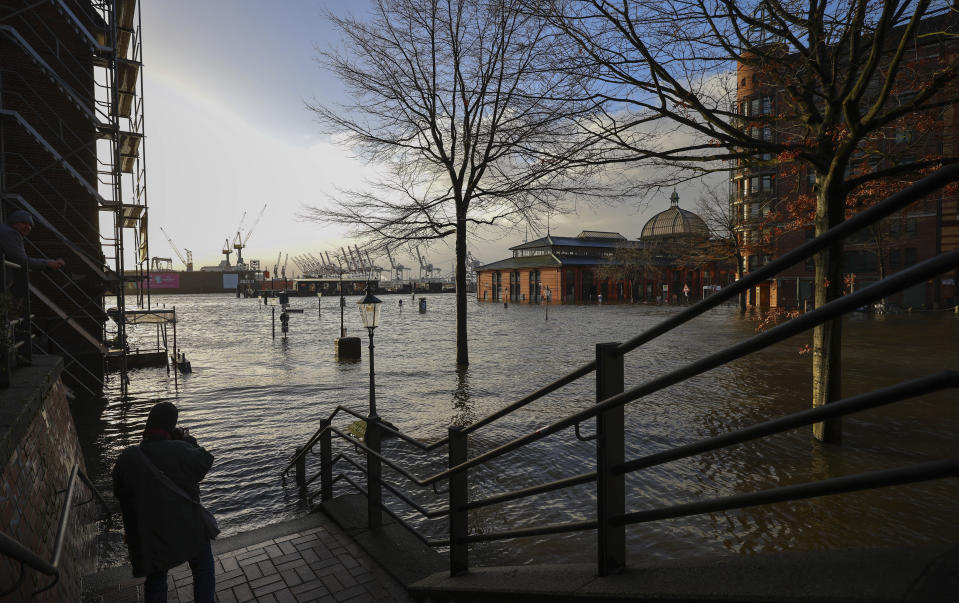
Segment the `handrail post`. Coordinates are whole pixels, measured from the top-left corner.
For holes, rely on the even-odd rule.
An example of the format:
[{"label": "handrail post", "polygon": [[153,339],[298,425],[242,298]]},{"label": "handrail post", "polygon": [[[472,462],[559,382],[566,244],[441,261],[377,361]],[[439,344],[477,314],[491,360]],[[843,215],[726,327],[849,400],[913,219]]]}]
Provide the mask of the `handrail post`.
[{"label": "handrail post", "polygon": [[303,448],[298,447],[296,450],[296,454],[298,457],[295,463],[295,478],[297,486],[302,490],[306,488],[305,464],[306,460],[306,454],[303,454]]},{"label": "handrail post", "polygon": [[332,423],[332,419],[321,419],[320,424],[321,429],[320,440],[321,471],[320,475],[321,487],[321,502],[330,501],[333,497],[332,470],[332,431],[329,429]]},{"label": "handrail post", "polygon": [[[13,363],[12,359],[16,357],[12,352],[14,343],[10,338],[12,329],[11,328],[7,304],[0,302],[0,337],[0,388],[7,388],[10,384],[10,379],[13,368]],[[5,299],[7,291],[7,269],[5,255],[0,251],[0,300]]]},{"label": "handrail post", "polygon": [[[625,475],[614,475],[612,469],[624,462],[624,408],[622,404],[597,415],[596,423],[597,437],[597,513],[598,535],[598,572],[601,577],[621,572],[625,567],[625,525],[612,525],[611,519],[625,515]],[[597,403],[624,391],[624,356],[616,350],[618,343],[596,344],[596,395]]]},{"label": "handrail post", "polygon": [[381,483],[382,469],[382,462],[378,456],[381,451],[381,434],[378,415],[369,415],[367,419],[364,440],[371,452],[367,452],[367,487],[368,493],[367,502],[368,528],[382,527],[382,513],[381,509],[382,491]]},{"label": "handrail post", "polygon": [[[468,572],[468,544],[464,540],[468,534],[468,511],[466,507],[468,500],[468,483],[467,470],[449,476],[449,491],[450,575],[455,576],[464,574]],[[459,426],[453,426],[448,429],[449,468],[451,468],[467,461],[467,436]]]},{"label": "handrail post", "polygon": [[17,366],[28,366],[32,365],[32,317],[30,287],[29,270],[28,265],[21,266],[23,292],[22,313],[22,334],[23,340],[22,351],[19,352]]}]

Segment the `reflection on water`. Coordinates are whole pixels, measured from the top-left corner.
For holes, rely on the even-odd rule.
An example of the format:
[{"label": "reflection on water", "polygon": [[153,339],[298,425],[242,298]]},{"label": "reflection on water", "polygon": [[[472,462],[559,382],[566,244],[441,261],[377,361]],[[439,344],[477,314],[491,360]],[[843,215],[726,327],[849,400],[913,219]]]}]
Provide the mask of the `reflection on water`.
[{"label": "reflection on water", "polygon": [[[319,312],[316,299],[291,299],[305,313],[292,315],[289,338],[271,339],[271,307],[225,295],[154,297],[162,304],[177,305],[179,341],[195,371],[181,378],[179,392],[163,370],[147,369],[131,372],[130,401],[120,402],[113,382],[106,401],[75,408],[91,472],[98,484],[109,492],[109,471],[120,448],[137,442],[151,404],[166,399],[181,407],[181,420],[217,458],[203,488],[204,502],[216,513],[226,535],[297,516],[306,510],[294,487],[281,481],[277,472],[338,403],[365,412],[368,404],[368,368],[365,344],[362,362],[337,362],[332,352],[340,317],[334,302]],[[469,424],[591,360],[595,343],[628,339],[676,312],[675,308],[650,306],[555,306],[546,322],[543,307],[470,303],[470,368],[456,370],[453,295],[434,295],[425,314],[402,309],[386,296],[376,337],[377,406],[380,416],[425,442],[441,439],[450,425]],[[817,446],[807,428],[628,475],[628,509],[637,510],[955,456],[959,432],[959,413],[952,392],[928,396],[846,418],[843,447]],[[959,537],[956,480],[944,481],[651,523],[628,528],[630,555],[636,560],[716,553],[902,545],[953,540]],[[748,357],[632,403],[626,410],[628,459],[807,408],[810,388],[810,357],[797,352],[809,339],[801,335],[756,357]],[[846,323],[844,390],[848,396],[959,365],[956,316],[945,313],[891,316],[880,322],[855,316]],[[472,498],[563,478],[595,469],[594,443],[576,440],[571,428],[469,473]],[[626,357],[627,388],[754,335],[755,322],[741,319],[734,308],[722,307],[642,347]],[[471,512],[471,530],[480,533],[593,518],[596,494],[589,485]],[[481,453],[592,404],[595,384],[588,377],[470,435],[470,455]],[[491,543],[473,548],[477,562],[592,561],[596,554],[594,533]],[[391,438],[383,447],[421,478],[446,469],[445,448],[429,456]],[[394,500],[391,505],[430,534],[443,538],[445,522],[421,522]],[[347,299],[346,328],[366,340],[353,299]],[[431,509],[446,503],[429,488],[413,491],[412,498]],[[122,561],[121,539],[116,532],[109,537],[104,563]],[[387,479],[405,488],[411,485],[387,470]],[[338,451],[351,452],[354,447],[337,443]]]}]

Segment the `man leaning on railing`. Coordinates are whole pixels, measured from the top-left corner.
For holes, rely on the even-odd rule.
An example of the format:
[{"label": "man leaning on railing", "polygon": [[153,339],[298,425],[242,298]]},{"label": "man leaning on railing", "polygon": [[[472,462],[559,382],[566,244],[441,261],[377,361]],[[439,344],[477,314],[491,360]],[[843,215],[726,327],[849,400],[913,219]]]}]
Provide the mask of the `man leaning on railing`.
[{"label": "man leaning on railing", "polygon": [[[27,255],[25,248],[24,241],[33,229],[34,223],[33,217],[27,212],[23,210],[15,210],[8,216],[6,224],[0,225],[0,250],[7,260],[22,267],[26,266],[32,269],[44,269],[58,270],[66,264],[63,259],[32,258]],[[21,290],[20,279],[14,279],[13,291],[14,296],[22,298],[26,295],[26,290]]]},{"label": "man leaning on railing", "polygon": [[30,325],[28,296],[29,286],[28,269],[44,269],[59,270],[66,263],[61,259],[32,258],[27,255],[24,243],[25,237],[29,235],[34,225],[33,217],[25,210],[14,210],[7,218],[7,224],[0,224],[0,258],[2,258],[3,288],[0,295],[0,342],[0,386],[5,386],[9,384],[10,373],[14,365],[25,365],[30,363]]}]

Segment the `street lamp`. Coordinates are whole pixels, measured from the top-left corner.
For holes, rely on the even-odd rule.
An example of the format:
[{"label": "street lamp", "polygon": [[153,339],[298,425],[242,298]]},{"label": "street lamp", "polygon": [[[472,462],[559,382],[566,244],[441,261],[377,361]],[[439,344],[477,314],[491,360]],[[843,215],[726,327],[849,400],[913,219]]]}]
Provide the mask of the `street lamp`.
[{"label": "street lamp", "polygon": [[368,283],[365,297],[358,302],[363,326],[368,329],[369,335],[370,393],[370,417],[376,417],[374,369],[374,345],[373,340],[374,330],[379,324],[381,300],[373,295],[372,285]]}]

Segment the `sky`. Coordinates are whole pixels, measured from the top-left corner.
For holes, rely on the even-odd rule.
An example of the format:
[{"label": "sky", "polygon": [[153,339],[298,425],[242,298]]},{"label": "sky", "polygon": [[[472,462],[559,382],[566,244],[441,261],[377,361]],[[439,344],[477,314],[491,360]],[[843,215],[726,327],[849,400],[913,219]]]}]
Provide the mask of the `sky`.
[{"label": "sky", "polygon": [[[283,0],[276,2],[241,0],[148,0],[141,3],[147,183],[151,256],[172,257],[176,268],[183,268],[159,227],[163,227],[180,250],[191,249],[196,267],[220,263],[224,239],[233,238],[245,211],[244,237],[264,205],[268,206],[249,236],[243,259],[260,259],[261,267],[272,271],[279,253],[290,256],[336,250],[350,241],[341,227],[317,224],[298,217],[304,205],[326,205],[339,189],[362,187],[364,177],[375,173],[375,167],[351,157],[349,149],[336,145],[323,134],[305,104],[316,100],[327,104],[342,99],[343,87],[316,61],[317,49],[337,45],[340,36],[324,18],[325,11],[363,16],[369,8],[366,0]],[[635,240],[647,218],[669,207],[668,194],[641,203],[634,199],[598,206],[576,204],[577,214],[550,218],[552,234],[573,236],[583,229],[616,231]],[[483,264],[511,256],[508,247],[524,242],[525,232],[513,231],[470,242],[470,250]],[[425,261],[443,269],[441,275],[451,274],[454,254],[450,243],[438,243],[425,252]],[[698,190],[680,189],[681,207],[694,211]],[[417,262],[401,255],[396,261],[409,266]],[[286,273],[298,272],[291,258]],[[373,260],[388,269],[386,257]]]}]

